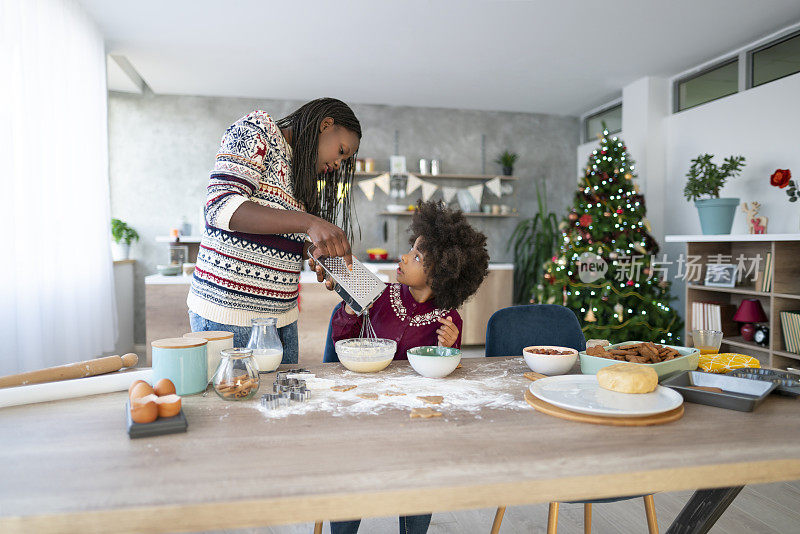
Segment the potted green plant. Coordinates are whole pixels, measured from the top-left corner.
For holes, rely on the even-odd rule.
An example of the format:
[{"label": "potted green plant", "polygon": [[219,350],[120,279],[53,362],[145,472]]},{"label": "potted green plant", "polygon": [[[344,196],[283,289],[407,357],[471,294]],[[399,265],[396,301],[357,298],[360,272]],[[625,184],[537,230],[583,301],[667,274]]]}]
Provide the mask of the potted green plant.
[{"label": "potted green plant", "polygon": [[687,200],[694,200],[699,216],[703,234],[711,235],[726,234],[730,233],[736,209],[739,204],[739,198],[720,198],[720,189],[724,186],[727,179],[738,175],[745,164],[745,156],[731,156],[725,159],[723,164],[719,166],[712,162],[714,156],[710,154],[702,154],[693,160],[687,175],[688,180],[684,190],[684,194]]},{"label": "potted green plant", "polygon": [[138,233],[124,222],[116,218],[111,218],[111,231],[113,240],[112,247],[112,257],[116,261],[129,259],[130,250],[130,246],[133,241],[138,241],[139,237]]},{"label": "potted green plant", "polygon": [[558,239],[561,233],[558,227],[558,221],[555,214],[547,211],[546,198],[546,187],[544,193],[540,190],[538,182],[536,186],[537,193],[538,212],[533,217],[522,220],[515,229],[508,243],[507,250],[512,247],[514,252],[514,304],[530,304],[534,299],[537,287],[541,287],[545,272],[543,268],[544,263],[552,257],[558,246]]},{"label": "potted green plant", "polygon": [[513,168],[514,164],[518,158],[518,156],[516,153],[512,153],[507,150],[500,154],[495,161],[497,163],[502,166],[503,175],[510,176],[513,174]]}]

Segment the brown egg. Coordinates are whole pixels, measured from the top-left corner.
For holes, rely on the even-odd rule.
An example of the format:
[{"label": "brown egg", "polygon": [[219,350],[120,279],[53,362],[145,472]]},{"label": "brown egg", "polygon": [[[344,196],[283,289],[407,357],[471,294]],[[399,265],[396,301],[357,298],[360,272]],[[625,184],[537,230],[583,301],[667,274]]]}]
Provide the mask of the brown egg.
[{"label": "brown egg", "polygon": [[166,378],[163,378],[157,382],[154,388],[155,394],[159,396],[159,397],[163,396],[172,395],[176,393],[176,389],[172,381]]},{"label": "brown egg", "polygon": [[173,394],[172,395],[162,396],[157,398],[156,402],[158,406],[158,417],[172,417],[179,414],[181,407],[181,397]]},{"label": "brown egg", "polygon": [[131,390],[130,395],[131,401],[150,395],[155,394],[153,389],[148,383],[144,382],[135,385]]},{"label": "brown egg", "polygon": [[145,396],[147,397],[136,399],[131,401],[131,419],[136,423],[149,423],[155,421],[158,417],[158,411],[159,411],[157,403],[153,399],[157,397]]},{"label": "brown egg", "polygon": [[148,383],[143,380],[135,380],[130,386],[128,391],[129,393],[129,397],[130,397],[133,390],[136,385],[142,383]]}]

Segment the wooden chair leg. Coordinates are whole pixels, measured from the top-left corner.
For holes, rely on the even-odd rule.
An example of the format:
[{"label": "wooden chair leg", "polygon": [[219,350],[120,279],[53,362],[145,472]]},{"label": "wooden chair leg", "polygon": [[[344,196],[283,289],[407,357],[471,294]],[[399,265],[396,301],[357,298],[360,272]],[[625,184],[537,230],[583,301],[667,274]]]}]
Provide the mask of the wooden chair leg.
[{"label": "wooden chair leg", "polygon": [[592,516],[592,503],[584,503],[584,534],[591,534]]},{"label": "wooden chair leg", "polygon": [[491,530],[491,534],[498,534],[506,508],[507,507],[498,507],[496,513],[493,524]]},{"label": "wooden chair leg", "polygon": [[547,534],[557,534],[558,512],[559,506],[559,502],[552,502],[549,504],[548,521],[547,530]]},{"label": "wooden chair leg", "polygon": [[322,532],[323,522],[316,522],[314,526],[314,534],[322,534]]},{"label": "wooden chair leg", "polygon": [[659,533],[656,515],[656,512],[653,495],[652,494],[643,497],[644,502],[649,534],[657,534]]}]

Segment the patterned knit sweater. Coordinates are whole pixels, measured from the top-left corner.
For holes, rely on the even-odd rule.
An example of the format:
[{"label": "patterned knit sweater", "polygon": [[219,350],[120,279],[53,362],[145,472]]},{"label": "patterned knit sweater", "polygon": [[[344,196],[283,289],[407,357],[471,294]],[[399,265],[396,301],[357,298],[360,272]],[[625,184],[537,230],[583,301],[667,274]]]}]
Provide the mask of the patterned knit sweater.
[{"label": "patterned knit sweater", "polygon": [[208,184],[205,208],[206,225],[202,238],[187,303],[188,309],[206,319],[224,324],[250,326],[254,317],[276,317],[278,328],[298,320],[297,302],[299,275],[302,265],[303,245],[306,235],[301,233],[264,235],[233,232],[229,226],[232,215],[241,204],[247,201],[278,209],[304,211],[294,196],[291,180],[291,149],[274,120],[264,111],[254,111],[229,127],[223,137]]}]

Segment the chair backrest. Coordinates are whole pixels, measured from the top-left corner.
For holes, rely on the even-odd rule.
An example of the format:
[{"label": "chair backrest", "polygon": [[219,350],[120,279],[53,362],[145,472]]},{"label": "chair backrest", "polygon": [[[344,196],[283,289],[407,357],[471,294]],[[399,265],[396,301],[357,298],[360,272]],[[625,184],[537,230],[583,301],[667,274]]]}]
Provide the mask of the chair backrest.
[{"label": "chair backrest", "polygon": [[332,336],[332,320],[333,316],[341,306],[343,302],[339,302],[334,308],[330,318],[327,332],[326,341],[323,357],[323,363],[339,362],[338,356],[336,355],[334,342]]},{"label": "chair backrest", "polygon": [[489,319],[486,332],[486,356],[506,356],[521,355],[525,346],[538,345],[551,345],[567,347],[581,351],[586,349],[586,342],[578,319],[572,310],[563,306],[550,304],[535,304],[508,307],[497,311]]}]

